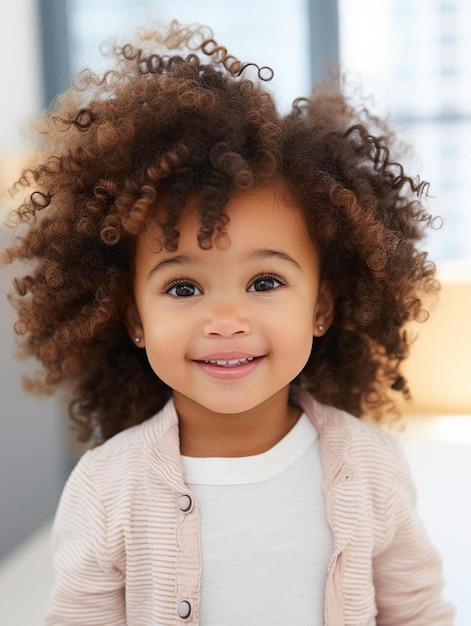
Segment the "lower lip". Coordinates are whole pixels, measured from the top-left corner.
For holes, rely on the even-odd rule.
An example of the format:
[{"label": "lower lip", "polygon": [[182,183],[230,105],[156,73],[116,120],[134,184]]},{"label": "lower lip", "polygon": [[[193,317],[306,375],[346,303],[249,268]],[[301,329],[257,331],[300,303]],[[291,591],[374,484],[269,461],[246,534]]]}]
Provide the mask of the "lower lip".
[{"label": "lower lip", "polygon": [[220,380],[226,380],[230,381],[240,379],[248,375],[256,369],[263,359],[265,357],[255,357],[253,360],[243,364],[231,367],[227,366],[220,366],[210,363],[206,363],[202,361],[195,361],[198,367],[204,372],[211,377]]}]

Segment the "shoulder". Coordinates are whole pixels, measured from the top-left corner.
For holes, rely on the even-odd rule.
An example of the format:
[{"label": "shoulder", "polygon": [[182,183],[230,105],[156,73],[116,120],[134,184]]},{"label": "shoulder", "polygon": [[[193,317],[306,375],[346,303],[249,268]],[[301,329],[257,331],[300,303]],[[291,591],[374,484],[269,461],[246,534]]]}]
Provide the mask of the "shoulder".
[{"label": "shoulder", "polygon": [[384,490],[390,490],[401,474],[401,482],[409,472],[407,460],[398,436],[384,427],[364,422],[347,413],[343,412],[343,417],[345,425],[345,431],[349,434],[346,440],[345,453],[357,467],[361,468],[367,482],[373,482],[377,481],[383,486]]},{"label": "shoulder", "polygon": [[350,414],[333,406],[324,405],[316,401],[314,397],[304,390],[296,390],[296,398],[318,431],[321,443],[327,449],[344,460],[354,461],[358,465],[371,465],[377,464],[385,470],[393,472],[397,466],[398,461],[402,456],[402,449],[398,436],[382,427],[365,422]]},{"label": "shoulder", "polygon": [[98,489],[107,482],[118,480],[126,482],[141,474],[147,457],[146,452],[159,446],[171,429],[177,427],[178,419],[171,400],[161,411],[141,424],[129,428],[117,434],[102,444],[86,452],[78,462],[75,472],[88,475]]},{"label": "shoulder", "polygon": [[[142,512],[146,512],[151,501],[163,501],[161,496],[163,481],[150,462],[153,454],[161,453],[164,474],[173,468],[174,458],[179,458],[178,435],[178,421],[172,402],[156,415],[140,425],[125,430],[98,447],[85,453],[80,459],[69,478],[62,494],[55,522],[55,536],[65,532],[73,535],[75,526],[79,526],[96,537],[107,563],[122,562],[125,532],[132,515],[139,517]],[[140,519],[147,519],[147,512]],[[168,489],[163,491],[167,498]]]},{"label": "shoulder", "polygon": [[345,439],[350,449],[354,449],[358,447],[364,450],[371,448],[374,450],[380,450],[381,454],[396,455],[401,446],[397,435],[383,426],[366,422],[346,412],[329,406],[332,422],[338,426],[346,435]]}]

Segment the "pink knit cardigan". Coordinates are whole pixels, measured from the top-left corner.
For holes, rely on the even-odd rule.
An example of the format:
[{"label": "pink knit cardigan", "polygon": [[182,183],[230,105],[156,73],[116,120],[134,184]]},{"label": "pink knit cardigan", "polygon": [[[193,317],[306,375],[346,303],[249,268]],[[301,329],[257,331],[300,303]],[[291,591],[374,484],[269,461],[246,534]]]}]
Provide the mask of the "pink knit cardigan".
[{"label": "pink knit cardigan", "polygon": [[[53,531],[55,578],[46,618],[48,626],[160,626],[199,623],[199,595],[201,568],[198,504],[184,482],[179,451],[178,417],[171,400],[157,415],[139,426],[128,429],[83,456],[69,479],[61,499]],[[324,473],[327,513],[334,539],[334,551],[328,568],[325,595],[325,625],[334,626],[452,626],[454,612],[441,598],[441,563],[415,513],[415,495],[406,461],[394,437],[339,410],[319,404],[306,392],[296,389],[293,393],[293,401],[306,412],[319,432]]]}]

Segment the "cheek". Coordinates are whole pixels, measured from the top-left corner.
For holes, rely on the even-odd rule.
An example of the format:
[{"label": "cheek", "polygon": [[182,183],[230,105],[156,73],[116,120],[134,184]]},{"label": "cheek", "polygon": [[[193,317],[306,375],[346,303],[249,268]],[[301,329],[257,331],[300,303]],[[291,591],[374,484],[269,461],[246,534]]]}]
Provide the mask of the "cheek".
[{"label": "cheek", "polygon": [[303,367],[310,355],[314,338],[311,327],[305,326],[303,329],[299,328],[292,330],[288,330],[284,333],[283,342],[284,351],[288,358],[293,361],[299,361]]},{"label": "cheek", "polygon": [[171,362],[180,352],[180,345],[182,341],[182,326],[176,323],[175,317],[166,320],[156,314],[150,317],[144,318],[143,323],[145,342],[145,347],[148,359],[151,366],[155,372],[160,377],[159,371],[164,370],[167,364]]},{"label": "cheek", "polygon": [[271,330],[270,334],[275,347],[284,358],[292,363],[300,363],[302,368],[308,359],[311,353],[313,338],[314,314],[314,310],[312,306],[305,306],[299,307],[295,306],[288,308],[283,312],[279,312],[276,316],[272,316],[268,313],[269,324],[271,325]]},{"label": "cheek", "polygon": [[143,302],[139,310],[146,340],[146,344],[150,342],[154,344],[165,344],[168,337],[178,335],[182,328],[182,324],[179,321],[179,316],[171,309],[160,302],[160,299],[149,299]]},{"label": "cheek", "polygon": [[309,293],[299,294],[294,298],[288,298],[281,307],[275,307],[270,311],[269,307],[267,311],[267,319],[268,323],[272,324],[273,328],[278,327],[279,332],[287,336],[293,335],[294,336],[305,333],[312,335],[316,313],[317,300],[314,291]]},{"label": "cheek", "polygon": [[153,371],[157,377],[170,386],[174,387],[174,377],[176,373],[181,372],[181,362],[182,354],[178,344],[171,336],[166,333],[154,333],[150,339],[146,339],[146,345],[145,347],[148,361]]}]

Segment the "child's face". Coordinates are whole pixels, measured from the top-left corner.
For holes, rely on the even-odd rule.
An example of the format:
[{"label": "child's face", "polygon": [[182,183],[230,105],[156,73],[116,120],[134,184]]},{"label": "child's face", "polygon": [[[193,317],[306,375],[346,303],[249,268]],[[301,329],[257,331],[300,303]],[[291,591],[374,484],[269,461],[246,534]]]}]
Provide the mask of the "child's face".
[{"label": "child's face", "polygon": [[174,252],[167,251],[155,240],[162,240],[161,230],[155,224],[138,242],[135,263],[136,267],[134,288],[135,304],[129,308],[127,323],[131,337],[141,336],[139,346],[145,347],[150,364],[158,377],[187,400],[212,412],[233,414],[251,410],[283,391],[305,366],[311,351],[313,336],[324,334],[331,320],[333,304],[329,287],[320,281],[319,259],[307,233],[301,211],[285,204],[268,188],[258,188],[231,199],[226,208],[230,219],[225,240],[208,250],[202,250],[197,243],[199,224],[194,206],[187,209],[179,223],[180,236],[178,249]]}]

